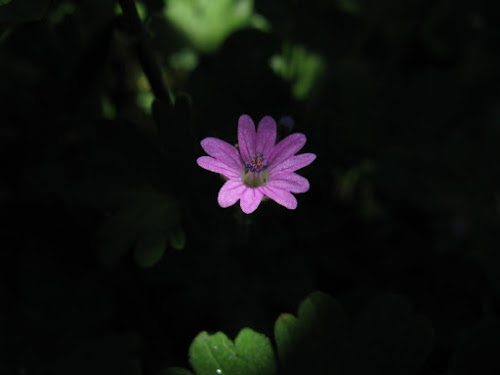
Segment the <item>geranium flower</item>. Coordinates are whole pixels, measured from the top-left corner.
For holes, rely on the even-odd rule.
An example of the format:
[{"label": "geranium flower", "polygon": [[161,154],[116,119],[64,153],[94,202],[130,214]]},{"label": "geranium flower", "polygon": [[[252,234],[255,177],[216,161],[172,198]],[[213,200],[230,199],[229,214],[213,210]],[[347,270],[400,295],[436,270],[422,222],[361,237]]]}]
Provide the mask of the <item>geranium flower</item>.
[{"label": "geranium flower", "polygon": [[264,197],[268,197],[288,209],[296,209],[297,201],[293,193],[303,193],[309,190],[309,180],[293,172],[312,163],[317,156],[312,153],[306,153],[295,155],[306,143],[306,136],[301,133],[293,133],[276,144],[277,126],[273,118],[269,116],[263,117],[259,123],[256,131],[253,120],[247,115],[241,115],[238,122],[238,143],[236,147],[218,138],[208,137],[201,141],[201,147],[210,156],[202,156],[197,159],[197,164],[204,169],[221,174],[227,179],[218,194],[218,204],[224,208],[234,205],[239,199],[241,208],[244,213],[249,214],[255,211]]}]

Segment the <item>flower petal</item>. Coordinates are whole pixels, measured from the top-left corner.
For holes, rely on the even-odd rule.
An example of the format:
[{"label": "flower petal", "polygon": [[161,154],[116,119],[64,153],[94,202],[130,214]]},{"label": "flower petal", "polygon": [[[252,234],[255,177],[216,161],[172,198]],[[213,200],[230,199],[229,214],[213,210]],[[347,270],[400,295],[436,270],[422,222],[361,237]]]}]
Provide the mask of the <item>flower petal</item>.
[{"label": "flower petal", "polygon": [[231,206],[237,202],[240,198],[247,188],[239,179],[232,179],[225,182],[221,188],[218,194],[218,204],[223,208]]},{"label": "flower petal", "polygon": [[248,156],[254,156],[255,152],[256,135],[255,126],[253,120],[247,115],[240,115],[238,122],[238,144],[242,159],[245,161],[250,157]]},{"label": "flower petal", "polygon": [[279,204],[289,209],[295,209],[298,203],[296,199],[289,191],[277,188],[270,187],[268,184],[259,188],[259,190],[265,195]]},{"label": "flower petal", "polygon": [[202,156],[197,159],[197,164],[201,167],[209,171],[213,172],[218,173],[228,178],[238,178],[241,172],[240,169],[235,169],[230,167],[226,164],[219,160],[209,156]]},{"label": "flower petal", "polygon": [[244,213],[249,214],[255,211],[258,207],[263,197],[263,193],[259,190],[254,188],[247,187],[241,196],[240,201],[240,207]]},{"label": "flower petal", "polygon": [[269,173],[272,173],[281,171],[285,172],[292,172],[302,168],[312,163],[316,159],[316,155],[312,153],[302,153],[304,154],[294,155],[277,164],[273,164],[269,169]]},{"label": "flower petal", "polygon": [[243,166],[239,153],[236,147],[220,139],[211,137],[206,137],[201,142],[201,146],[206,153],[222,162],[232,169],[236,169],[241,170]]},{"label": "flower petal", "polygon": [[277,128],[276,122],[273,118],[269,116],[264,116],[261,120],[258,125],[257,131],[256,142],[256,151],[262,153],[267,156],[276,142]]},{"label": "flower petal", "polygon": [[278,172],[272,176],[272,179],[265,185],[277,190],[285,190],[294,193],[303,193],[308,191],[310,187],[309,181],[304,177],[292,172]]},{"label": "flower petal", "polygon": [[281,141],[273,147],[269,155],[268,160],[271,166],[279,164],[298,152],[306,143],[306,136],[301,133],[295,133],[288,136]]}]

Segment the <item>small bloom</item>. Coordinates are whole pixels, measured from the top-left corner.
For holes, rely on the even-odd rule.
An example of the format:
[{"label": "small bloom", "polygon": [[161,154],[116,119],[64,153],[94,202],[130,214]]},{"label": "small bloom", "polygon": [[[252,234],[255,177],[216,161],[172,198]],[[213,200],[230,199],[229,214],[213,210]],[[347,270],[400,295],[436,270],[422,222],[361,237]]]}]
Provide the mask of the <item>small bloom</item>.
[{"label": "small bloom", "polygon": [[218,138],[208,137],[201,141],[202,148],[210,156],[202,156],[197,159],[198,165],[207,170],[221,174],[227,179],[218,194],[218,203],[223,208],[231,206],[239,200],[242,211],[249,214],[255,211],[264,197],[268,197],[288,209],[296,209],[297,201],[293,193],[303,193],[309,190],[309,181],[294,172],[312,163],[317,156],[312,153],[295,154],[306,144],[306,138],[304,134],[298,133],[291,134],[276,144],[277,127],[273,117],[266,116],[261,119],[256,130],[253,120],[247,115],[241,115],[238,122],[238,146],[236,147]]}]

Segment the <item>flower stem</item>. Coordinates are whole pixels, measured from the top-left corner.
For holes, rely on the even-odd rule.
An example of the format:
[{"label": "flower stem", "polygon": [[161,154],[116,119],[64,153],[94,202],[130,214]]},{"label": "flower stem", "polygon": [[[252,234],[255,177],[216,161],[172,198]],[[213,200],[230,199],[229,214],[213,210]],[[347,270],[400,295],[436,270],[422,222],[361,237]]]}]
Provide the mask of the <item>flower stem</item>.
[{"label": "flower stem", "polygon": [[128,23],[131,34],[137,37],[135,45],[140,63],[156,98],[169,103],[172,104],[172,97],[167,87],[163,83],[162,74],[159,66],[153,55],[148,47],[146,33],[138,14],[134,0],[119,0],[119,3],[122,9],[123,14]]}]

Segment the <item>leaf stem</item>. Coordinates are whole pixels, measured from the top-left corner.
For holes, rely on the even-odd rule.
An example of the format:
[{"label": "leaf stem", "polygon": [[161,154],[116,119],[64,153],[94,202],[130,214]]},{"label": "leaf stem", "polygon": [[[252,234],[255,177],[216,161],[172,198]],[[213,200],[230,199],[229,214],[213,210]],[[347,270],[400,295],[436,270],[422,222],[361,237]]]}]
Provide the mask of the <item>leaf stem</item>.
[{"label": "leaf stem", "polygon": [[169,103],[172,104],[172,97],[168,89],[163,83],[162,74],[159,66],[153,55],[148,47],[146,33],[138,14],[134,0],[119,0],[119,3],[122,9],[123,14],[128,23],[131,34],[137,37],[135,44],[138,56],[144,72],[149,82],[153,92],[156,98]]}]

